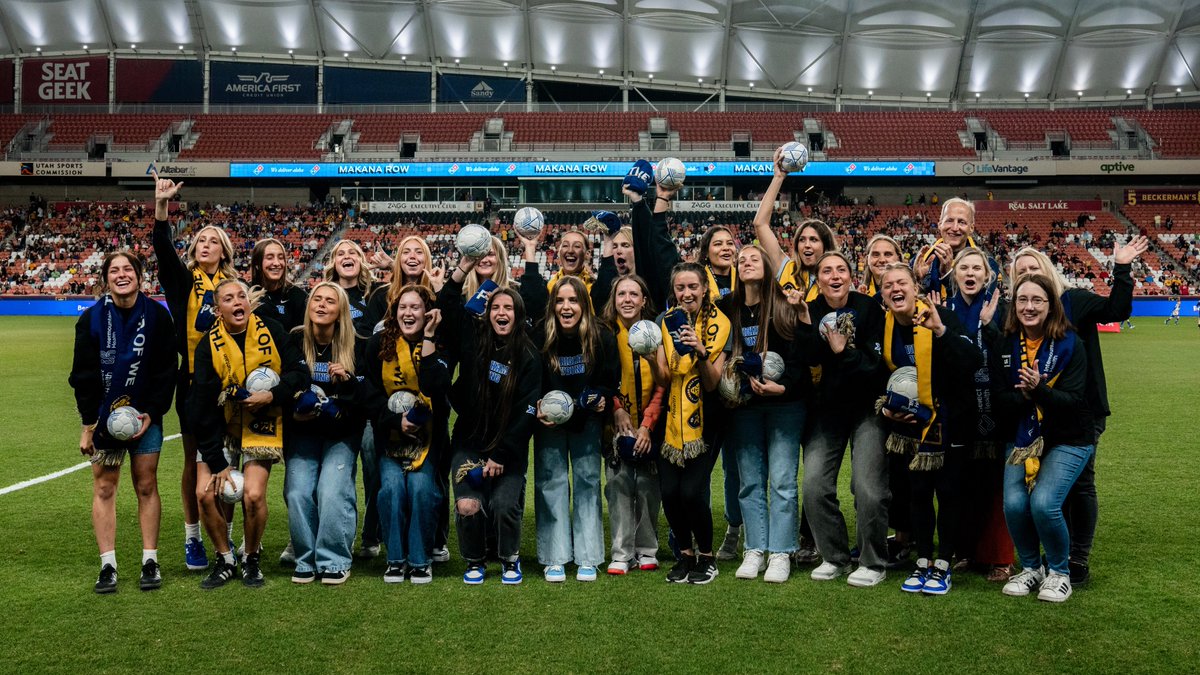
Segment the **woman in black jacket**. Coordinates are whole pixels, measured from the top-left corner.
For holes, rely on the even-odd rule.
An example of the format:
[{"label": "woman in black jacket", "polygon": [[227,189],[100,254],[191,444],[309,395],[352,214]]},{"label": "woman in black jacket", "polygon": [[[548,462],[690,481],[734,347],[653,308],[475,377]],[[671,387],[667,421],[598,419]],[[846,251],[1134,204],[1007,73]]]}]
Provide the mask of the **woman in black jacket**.
[{"label": "woman in black jacket", "polygon": [[303,324],[306,312],[307,294],[292,281],[288,270],[289,264],[286,248],[282,242],[273,238],[258,240],[251,253],[251,286],[262,288],[265,292],[262,299],[263,310],[289,331]]}]

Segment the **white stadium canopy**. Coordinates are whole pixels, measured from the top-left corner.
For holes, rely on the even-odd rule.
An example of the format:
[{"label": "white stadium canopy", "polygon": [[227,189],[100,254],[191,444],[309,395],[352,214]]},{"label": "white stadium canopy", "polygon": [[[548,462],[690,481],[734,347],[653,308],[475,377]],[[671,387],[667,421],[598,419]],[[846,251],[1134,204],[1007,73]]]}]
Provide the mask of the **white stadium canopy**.
[{"label": "white stadium canopy", "polygon": [[245,0],[0,0],[0,54],[21,57],[75,53],[290,60],[471,73],[488,73],[563,81],[785,100],[896,102],[1112,101],[1198,95],[1197,68],[1200,64],[1200,0]]}]

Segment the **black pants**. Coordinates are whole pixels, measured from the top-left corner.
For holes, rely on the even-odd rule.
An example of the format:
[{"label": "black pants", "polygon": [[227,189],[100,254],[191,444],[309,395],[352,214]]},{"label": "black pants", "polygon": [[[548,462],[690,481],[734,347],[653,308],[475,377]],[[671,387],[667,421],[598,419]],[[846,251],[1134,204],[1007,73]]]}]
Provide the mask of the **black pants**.
[{"label": "black pants", "polygon": [[[456,511],[456,525],[461,555],[467,562],[483,562],[487,557],[487,533],[492,528],[497,534],[497,554],[501,560],[514,560],[518,556],[521,539],[526,473],[526,466],[506,466],[503,475],[484,480],[484,485],[477,489],[469,485],[466,481],[453,483],[455,501],[466,499],[479,501],[480,509],[472,516],[462,516]],[[466,463],[485,459],[480,453],[468,450],[457,449],[451,462],[452,470]]]},{"label": "black pants", "polygon": [[717,456],[716,450],[710,447],[700,456],[686,461],[682,468],[659,456],[656,460],[660,485],[663,511],[680,547],[685,549],[688,542],[695,542],[697,552],[713,552],[713,522],[710,491],[711,475]]},{"label": "black pants", "polygon": [[1095,461],[1101,435],[1106,428],[1106,417],[1097,416],[1095,422],[1095,443],[1097,452],[1093,453],[1083,471],[1072,487],[1063,506],[1063,514],[1068,526],[1070,538],[1070,562],[1088,566],[1098,519],[1098,499],[1095,480]]},{"label": "black pants", "polygon": [[[954,555],[957,542],[961,535],[959,523],[962,515],[962,483],[964,455],[968,450],[962,447],[947,448],[943,468],[931,471],[909,470],[911,528],[919,557],[934,560],[934,543],[935,525],[938,541],[938,559],[950,561]],[[935,495],[937,500],[936,515],[934,504]]]},{"label": "black pants", "polygon": [[909,456],[897,453],[889,453],[889,486],[892,496],[889,506],[888,518],[890,527],[896,532],[911,532],[912,527],[911,520],[909,464],[911,460]]}]

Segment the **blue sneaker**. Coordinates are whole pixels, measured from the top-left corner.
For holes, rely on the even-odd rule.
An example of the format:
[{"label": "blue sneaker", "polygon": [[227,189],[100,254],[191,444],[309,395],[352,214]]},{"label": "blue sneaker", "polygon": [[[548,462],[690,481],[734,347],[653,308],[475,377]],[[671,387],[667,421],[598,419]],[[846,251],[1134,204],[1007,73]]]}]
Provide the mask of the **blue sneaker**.
[{"label": "blue sneaker", "polygon": [[481,585],[484,581],[486,573],[486,565],[482,562],[473,562],[469,563],[463,578],[464,583],[471,585]]},{"label": "blue sneaker", "polygon": [[903,583],[901,587],[903,591],[913,593],[919,593],[923,591],[930,571],[929,560],[925,558],[921,558],[917,560],[916,566]]},{"label": "blue sneaker", "polygon": [[566,578],[564,566],[562,565],[550,565],[545,567],[544,573],[545,581],[553,583],[559,583],[564,582]]},{"label": "blue sneaker", "polygon": [[589,582],[596,581],[597,577],[597,568],[594,566],[580,566],[577,571],[576,580],[583,582]]},{"label": "blue sneaker", "polygon": [[205,547],[202,541],[198,538],[189,538],[185,543],[185,560],[187,569],[194,571],[205,570],[208,566],[208,561]]},{"label": "blue sneaker", "polygon": [[930,568],[922,589],[923,594],[936,595],[943,595],[947,594],[951,587],[951,574],[949,562],[944,560],[938,559]]},{"label": "blue sneaker", "polygon": [[511,561],[502,561],[502,574],[501,578],[502,584],[509,585],[515,585],[520,584],[523,580],[523,576],[519,559]]}]

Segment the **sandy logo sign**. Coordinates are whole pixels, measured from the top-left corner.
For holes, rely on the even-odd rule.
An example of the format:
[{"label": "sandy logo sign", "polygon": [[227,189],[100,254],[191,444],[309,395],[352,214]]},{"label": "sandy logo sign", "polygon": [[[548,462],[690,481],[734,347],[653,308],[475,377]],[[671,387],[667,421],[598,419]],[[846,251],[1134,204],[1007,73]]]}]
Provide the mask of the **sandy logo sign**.
[{"label": "sandy logo sign", "polygon": [[489,85],[484,81],[480,80],[471,90],[471,98],[477,100],[491,100],[494,96],[494,88]]}]

